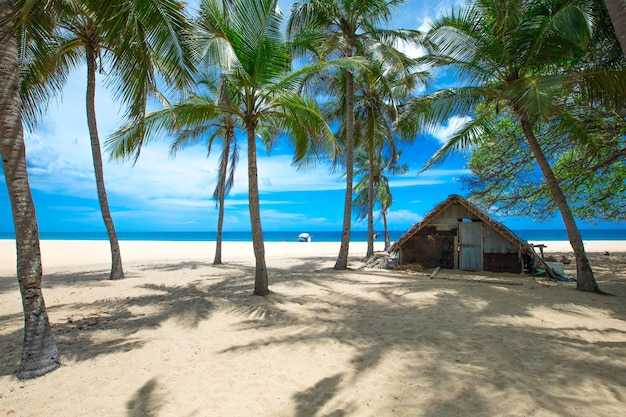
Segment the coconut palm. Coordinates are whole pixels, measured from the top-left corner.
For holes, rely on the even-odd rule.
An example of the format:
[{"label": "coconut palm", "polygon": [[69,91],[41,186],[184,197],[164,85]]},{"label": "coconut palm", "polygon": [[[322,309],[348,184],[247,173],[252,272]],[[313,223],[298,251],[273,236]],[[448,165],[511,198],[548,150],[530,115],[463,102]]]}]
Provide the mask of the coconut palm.
[{"label": "coconut palm", "polygon": [[382,168],[376,165],[382,163],[382,153],[387,147],[390,152],[389,161],[394,164],[389,167],[393,169],[397,160],[395,137],[405,142],[410,142],[415,135],[405,136],[395,130],[395,126],[398,116],[398,109],[406,100],[417,84],[425,84],[429,74],[424,72],[414,72],[407,74],[403,71],[397,72],[395,68],[384,68],[377,63],[372,63],[368,70],[362,72],[358,78],[357,89],[355,96],[356,120],[355,124],[357,135],[362,140],[358,145],[367,151],[369,167],[367,196],[368,200],[368,240],[367,257],[373,256],[373,211],[376,194],[375,189],[380,178],[380,174],[376,174]]},{"label": "coconut palm", "polygon": [[[442,18],[433,24],[427,36],[434,48],[428,58],[433,64],[449,66],[467,82],[467,86],[442,90],[415,100],[404,121],[420,119],[420,124],[433,126],[442,123],[453,114],[472,114],[478,105],[484,103],[499,108],[506,108],[512,112],[558,206],[574,251],[577,263],[577,289],[587,291],[599,291],[585,251],[580,233],[565,196],[535,135],[535,126],[537,121],[551,121],[555,133],[569,135],[583,141],[587,137],[585,127],[577,122],[575,104],[581,100],[571,100],[571,95],[586,96],[603,106],[621,106],[615,101],[624,100],[626,75],[623,70],[596,68],[592,71],[568,71],[584,53],[585,47],[591,40],[592,2],[561,0],[526,1],[522,0],[479,0],[457,12]],[[490,129],[490,118],[477,117],[466,125],[432,158],[427,167],[443,159],[452,151],[469,146],[482,132]]]},{"label": "coconut palm", "polygon": [[200,141],[206,140],[207,148],[207,156],[209,156],[214,146],[219,143],[222,149],[220,154],[216,188],[213,193],[218,212],[216,247],[213,265],[222,264],[222,235],[225,203],[225,199],[234,184],[234,176],[239,157],[239,149],[235,132],[237,125],[237,119],[230,113],[226,112],[214,113],[213,108],[230,108],[232,100],[238,97],[229,97],[229,90],[228,77],[222,75],[217,83],[207,78],[198,82],[199,92],[190,95],[186,101],[160,112],[155,112],[150,115],[149,120],[161,117],[165,120],[170,118],[171,127],[169,133],[175,137],[169,151],[174,155],[181,150]]},{"label": "coconut palm", "polygon": [[140,118],[145,111],[146,103],[150,97],[161,97],[156,88],[156,77],[159,73],[165,82],[180,85],[189,80],[185,35],[189,30],[189,25],[183,13],[183,4],[174,0],[145,0],[102,2],[96,1],[58,0],[63,6],[64,14],[61,18],[55,39],[57,48],[54,60],[56,73],[67,73],[85,64],[87,78],[86,111],[98,196],[102,217],[109,237],[112,261],[110,279],[120,279],[124,277],[119,244],[108,201],[104,178],[102,155],[96,117],[95,99],[96,87],[96,76],[98,72],[106,74],[106,79],[117,97],[126,107],[127,116],[133,119]]},{"label": "coconut palm", "polygon": [[[378,63],[372,63],[367,69],[356,76],[354,100],[355,104],[355,134],[360,139],[356,142],[357,152],[357,158],[363,158],[362,152],[366,155],[365,160],[369,165],[368,171],[374,173],[377,169],[375,164],[380,162],[381,155],[376,154],[386,148],[387,143],[392,154],[396,153],[396,138],[408,142],[414,135],[404,136],[397,133],[394,127],[398,114],[398,106],[402,104],[418,83],[423,83],[429,74],[421,72],[414,72],[410,74],[398,73],[391,68],[384,68]],[[358,166],[359,173],[357,177],[365,178],[369,180],[367,189],[360,189],[358,193],[365,192],[355,198],[355,202],[363,196],[367,197],[365,215],[368,225],[368,243],[366,256],[370,257],[373,253],[373,222],[373,209],[376,195],[374,191],[375,187],[376,175],[365,174]],[[330,119],[343,122],[342,114],[345,107],[342,101],[327,103],[324,108],[325,112]],[[332,79],[328,84],[334,89],[341,90],[342,86],[335,86]],[[345,134],[345,124],[341,122],[339,131]],[[333,79],[341,85],[343,77]],[[362,207],[356,207],[354,212],[361,213]]]},{"label": "coconut palm", "polygon": [[384,230],[385,251],[391,246],[387,220],[387,212],[393,202],[393,198],[389,182],[389,176],[405,175],[408,171],[408,164],[398,164],[402,152],[395,150],[391,143],[385,142],[380,142],[375,153],[371,154],[363,148],[357,153],[355,160],[355,177],[360,178],[354,188],[356,195],[354,199],[354,207],[359,219],[373,218],[372,208],[375,203],[379,203]]},{"label": "coconut palm", "polygon": [[[200,121],[204,123],[219,117],[224,113],[233,115],[246,133],[247,142],[249,207],[254,254],[256,261],[254,295],[269,295],[269,285],[261,221],[258,182],[257,151],[257,137],[261,138],[266,147],[270,147],[279,132],[287,132],[296,145],[295,161],[301,158],[314,147],[332,146],[334,139],[315,102],[294,92],[305,77],[330,65],[326,63],[307,66],[293,72],[289,71],[291,61],[288,46],[283,37],[281,29],[282,15],[275,0],[238,0],[229,5],[217,0],[202,0],[200,6],[198,23],[199,40],[208,69],[228,76],[229,95],[237,96],[226,106],[191,96],[188,100],[148,115],[140,126],[129,125],[112,136],[109,143],[112,154],[118,157],[138,152],[145,139],[154,138],[152,132],[167,131],[172,132]],[[352,62],[344,60],[343,64],[354,67]]]},{"label": "coconut palm", "polygon": [[[317,60],[335,56],[349,57],[358,56],[399,68],[406,66],[408,74],[413,64],[407,57],[396,49],[399,41],[414,42],[420,37],[417,31],[397,30],[387,30],[382,27],[390,21],[392,9],[403,2],[403,0],[305,0],[292,5],[291,15],[288,25],[288,36],[296,41],[304,49],[309,50]],[[351,223],[355,140],[355,88],[354,71],[345,71],[338,73],[344,78],[343,89],[335,93],[344,104],[344,128],[342,161],[345,166],[346,187],[341,245],[334,269],[347,269]]]},{"label": "coconut palm", "polygon": [[4,174],[11,203],[16,241],[17,257],[17,277],[22,300],[24,319],[24,336],[21,360],[17,376],[21,379],[34,378],[45,374],[59,367],[60,359],[58,348],[51,329],[41,287],[42,279],[42,270],[38,223],[28,177],[19,90],[20,80],[20,63],[16,37],[17,27],[22,35],[27,32],[24,22],[35,25],[41,35],[53,27],[54,22],[49,20],[53,13],[43,13],[42,6],[36,3],[30,10],[21,9],[21,4],[17,5],[17,19],[8,19],[14,13],[14,2],[9,0],[0,0],[0,81],[0,152]]},{"label": "coconut palm", "polygon": [[[218,218],[216,242],[216,249],[213,264],[216,265],[222,264],[222,235],[224,219],[225,199],[234,185],[234,177],[239,157],[239,148],[236,139],[235,131],[236,125],[236,119],[232,114],[224,113],[221,117],[222,121],[219,125],[218,134],[223,138],[222,147],[222,152],[220,156],[218,177],[216,187],[213,196],[218,207]],[[218,105],[224,107],[230,107],[230,100],[228,97],[228,92],[227,77],[222,77],[218,86]]]}]

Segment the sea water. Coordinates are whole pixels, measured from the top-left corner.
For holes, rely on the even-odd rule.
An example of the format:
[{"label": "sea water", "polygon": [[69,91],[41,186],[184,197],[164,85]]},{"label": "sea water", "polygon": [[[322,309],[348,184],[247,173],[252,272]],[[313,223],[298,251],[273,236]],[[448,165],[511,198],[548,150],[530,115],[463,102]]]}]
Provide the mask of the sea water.
[{"label": "sea water", "polygon": [[[212,231],[202,232],[176,231],[168,231],[166,232],[118,232],[118,240],[158,241],[216,241],[216,232]],[[341,231],[322,231],[300,230],[298,231],[268,231],[263,234],[265,242],[286,242],[291,241],[296,242],[299,234],[305,232],[310,233],[313,242],[341,242]],[[536,229],[534,230],[513,230],[521,239],[529,241],[568,241],[566,230],[552,229],[542,230]],[[45,240],[108,240],[107,232],[40,232],[40,239]],[[584,229],[580,231],[584,240],[626,240],[626,229]],[[222,235],[223,241],[241,242],[252,241],[252,232],[238,231],[225,231]],[[352,231],[350,239],[353,242],[367,242],[367,231]],[[406,231],[390,231],[390,241],[395,241],[403,235]],[[14,239],[14,232],[0,232],[0,239]],[[380,235],[376,241],[383,241],[383,231],[376,230]]]}]

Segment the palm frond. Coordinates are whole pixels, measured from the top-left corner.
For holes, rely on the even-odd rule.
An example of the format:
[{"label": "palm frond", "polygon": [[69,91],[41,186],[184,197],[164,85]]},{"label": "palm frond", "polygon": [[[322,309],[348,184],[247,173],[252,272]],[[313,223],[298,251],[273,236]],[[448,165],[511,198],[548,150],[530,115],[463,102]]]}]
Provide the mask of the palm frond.
[{"label": "palm frond", "polygon": [[425,171],[440,164],[448,157],[452,154],[458,151],[469,150],[473,144],[477,142],[481,136],[490,130],[488,118],[479,116],[479,117],[465,123],[426,163],[423,168],[420,169],[420,173]]}]

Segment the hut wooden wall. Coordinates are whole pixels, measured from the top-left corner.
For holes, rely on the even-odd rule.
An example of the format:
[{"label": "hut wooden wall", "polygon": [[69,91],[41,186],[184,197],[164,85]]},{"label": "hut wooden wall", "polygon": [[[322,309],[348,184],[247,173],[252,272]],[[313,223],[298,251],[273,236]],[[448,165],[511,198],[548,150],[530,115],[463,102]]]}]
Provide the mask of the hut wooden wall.
[{"label": "hut wooden wall", "polygon": [[483,242],[484,246],[483,253],[483,269],[487,271],[498,272],[520,273],[523,272],[523,263],[520,257],[518,247],[502,236],[498,231],[486,224],[483,229]]}]

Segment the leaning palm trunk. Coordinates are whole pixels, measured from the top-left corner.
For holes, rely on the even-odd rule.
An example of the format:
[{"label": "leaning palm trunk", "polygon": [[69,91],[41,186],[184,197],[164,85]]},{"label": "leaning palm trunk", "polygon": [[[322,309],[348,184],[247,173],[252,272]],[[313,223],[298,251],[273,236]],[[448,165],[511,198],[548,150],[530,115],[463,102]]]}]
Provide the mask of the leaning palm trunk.
[{"label": "leaning palm trunk", "polygon": [[[42,271],[38,224],[28,178],[19,96],[19,74],[17,49],[13,26],[3,23],[0,27],[0,101],[0,151],[4,173],[12,208],[16,240],[17,258],[17,275],[24,313],[24,337],[21,361],[17,376],[21,379],[29,379],[43,375],[59,367],[60,363],[58,348],[51,329],[41,288],[42,278]],[[2,0],[0,4],[0,22],[11,12],[13,2]]]},{"label": "leaning palm trunk", "polygon": [[227,126],[224,143],[224,148],[221,156],[219,177],[216,192],[218,200],[218,218],[216,244],[216,250],[213,265],[222,265],[222,234],[224,218],[224,212],[225,198],[227,186],[228,163],[230,159],[230,150],[231,144],[234,139],[234,130],[232,126],[228,125]]},{"label": "leaning palm trunk", "polygon": [[[213,265],[222,265],[222,234],[224,215],[225,196],[228,188],[228,166],[230,158],[230,148],[235,138],[234,127],[232,123],[230,115],[225,115],[225,127],[224,148],[221,156],[219,177],[217,186],[214,195],[218,200],[218,219],[216,243],[216,250]],[[226,107],[230,107],[227,84],[225,76],[221,76],[217,91],[218,99],[218,105]]]},{"label": "leaning palm trunk", "polygon": [[220,179],[218,185],[218,207],[218,218],[216,242],[216,247],[213,265],[222,265],[222,233],[224,217],[224,208],[226,184],[224,180],[227,174],[227,164],[228,148],[225,143],[223,158],[220,165]]},{"label": "leaning palm trunk", "polygon": [[626,2],[623,0],[603,0],[609,13],[610,17],[612,23],[621,47],[624,57],[626,57],[626,27],[623,22],[626,22]]},{"label": "leaning palm trunk", "polygon": [[354,95],[353,74],[348,71],[346,75],[346,122],[345,120],[346,130],[345,159],[346,165],[346,190],[344,204],[344,211],[342,235],[339,254],[334,267],[335,270],[343,270],[347,269],[349,249],[351,225],[352,204],[354,165]]},{"label": "leaning palm trunk", "polygon": [[595,280],[593,272],[585,251],[584,244],[572,213],[567,202],[564,194],[535,136],[530,123],[528,119],[522,115],[518,115],[523,131],[535,158],[543,174],[547,184],[556,203],[559,208],[568,236],[574,252],[577,268],[577,289],[582,291],[601,292]]},{"label": "leaning palm trunk", "polygon": [[386,212],[386,208],[384,206],[381,211],[382,211],[382,215],[384,227],[384,237],[385,245],[384,250],[387,251],[390,247],[391,246],[389,230],[388,229],[388,225]]},{"label": "leaning palm trunk", "polygon": [[124,278],[119,244],[116,233],[110,210],[104,181],[103,166],[101,150],[97,127],[95,108],[95,91],[96,85],[95,68],[96,58],[95,51],[90,47],[86,46],[87,70],[87,89],[86,98],[87,116],[97,188],[98,198],[103,219],[108,234],[111,250],[112,264],[109,279],[120,279]]},{"label": "leaning palm trunk", "polygon": [[264,296],[269,294],[269,287],[267,269],[265,259],[265,254],[263,236],[261,224],[258,184],[258,180],[256,146],[256,126],[254,121],[246,121],[247,136],[248,142],[248,171],[249,193],[249,207],[251,222],[253,248],[256,261],[254,294]]}]

